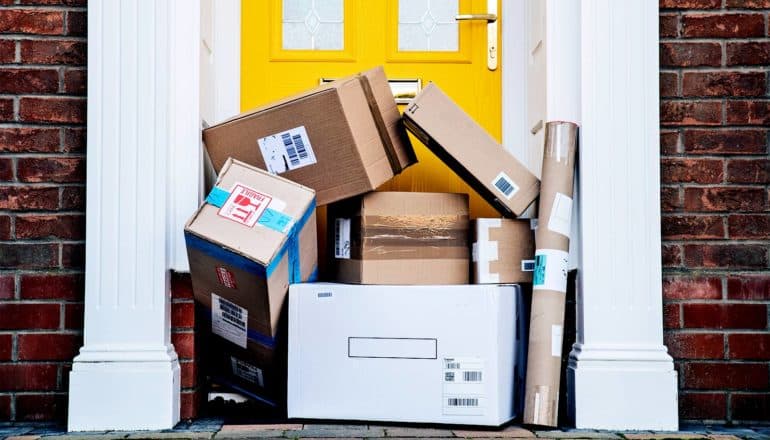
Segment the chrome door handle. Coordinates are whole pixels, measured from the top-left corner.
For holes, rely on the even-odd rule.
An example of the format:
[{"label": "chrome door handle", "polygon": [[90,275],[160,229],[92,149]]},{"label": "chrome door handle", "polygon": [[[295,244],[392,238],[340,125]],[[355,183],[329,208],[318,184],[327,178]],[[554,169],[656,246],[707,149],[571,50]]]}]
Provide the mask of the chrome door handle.
[{"label": "chrome door handle", "polygon": [[487,66],[489,70],[493,71],[497,69],[498,65],[498,50],[497,45],[498,29],[497,0],[487,0],[487,13],[483,14],[462,14],[456,15],[455,20],[459,21],[482,20],[487,22]]},{"label": "chrome door handle", "polygon": [[496,14],[459,14],[461,15],[456,15],[455,20],[459,21],[476,20],[484,20],[490,23],[492,22],[496,22],[498,18]]}]

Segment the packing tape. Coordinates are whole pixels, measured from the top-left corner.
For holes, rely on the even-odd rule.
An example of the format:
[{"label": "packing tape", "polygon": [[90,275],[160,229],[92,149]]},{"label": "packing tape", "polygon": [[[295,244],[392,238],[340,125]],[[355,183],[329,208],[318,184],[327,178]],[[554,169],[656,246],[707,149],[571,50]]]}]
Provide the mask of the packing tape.
[{"label": "packing tape", "polygon": [[499,273],[494,272],[490,272],[490,262],[499,260],[498,247],[498,241],[490,241],[490,228],[500,228],[502,224],[501,219],[477,219],[476,224],[476,235],[477,240],[473,245],[473,260],[477,266],[477,283],[498,283],[500,278]]},{"label": "packing tape", "polygon": [[385,148],[385,152],[391,168],[393,175],[398,175],[401,171],[401,166],[395,148],[388,132],[387,127],[382,117],[382,115],[373,93],[369,79],[365,76],[359,74],[358,78],[363,90],[380,138]]}]

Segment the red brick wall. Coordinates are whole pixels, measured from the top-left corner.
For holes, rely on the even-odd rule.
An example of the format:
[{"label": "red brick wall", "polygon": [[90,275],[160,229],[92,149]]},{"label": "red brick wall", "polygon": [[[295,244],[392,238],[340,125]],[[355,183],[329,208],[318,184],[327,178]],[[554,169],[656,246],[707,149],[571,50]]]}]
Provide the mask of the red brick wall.
[{"label": "red brick wall", "polygon": [[661,189],[664,279],[664,307],[665,339],[680,374],[680,416],[682,420],[711,420],[735,422],[770,421],[770,332],[768,328],[768,306],[770,302],[770,189],[770,158],[768,154],[770,45],[768,17],[770,0],[660,0],[661,126]]}]

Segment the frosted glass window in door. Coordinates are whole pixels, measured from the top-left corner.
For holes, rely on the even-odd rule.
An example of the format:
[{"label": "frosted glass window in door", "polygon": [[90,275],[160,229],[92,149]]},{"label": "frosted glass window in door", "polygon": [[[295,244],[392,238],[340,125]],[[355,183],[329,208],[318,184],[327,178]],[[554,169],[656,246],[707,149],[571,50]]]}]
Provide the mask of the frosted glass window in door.
[{"label": "frosted glass window in door", "polygon": [[458,50],[459,43],[458,30],[458,25],[455,18],[458,12],[458,0],[399,0],[398,41],[398,47],[399,51],[453,52]]},{"label": "frosted glass window in door", "polygon": [[288,50],[344,50],[344,0],[284,0],[282,8],[282,48]]}]

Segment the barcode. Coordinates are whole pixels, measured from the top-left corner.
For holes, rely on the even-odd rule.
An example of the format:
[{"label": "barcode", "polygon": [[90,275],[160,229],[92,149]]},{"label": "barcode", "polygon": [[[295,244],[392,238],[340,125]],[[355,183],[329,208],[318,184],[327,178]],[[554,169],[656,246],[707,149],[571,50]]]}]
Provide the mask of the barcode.
[{"label": "barcode", "polygon": [[511,195],[514,189],[514,187],[511,182],[508,181],[504,176],[500,176],[494,184],[503,194],[507,197]]},{"label": "barcode", "polygon": [[340,235],[341,223],[340,219],[335,219],[335,257],[339,257],[340,256],[342,252],[341,247],[341,237]]},{"label": "barcode", "polygon": [[482,372],[480,371],[467,371],[463,372],[463,378],[465,382],[480,382],[482,379]]},{"label": "barcode", "polygon": [[292,138],[289,133],[285,133],[281,135],[286,151],[289,156],[289,160],[293,166],[297,166],[300,164],[300,160],[297,154],[296,150],[292,141]]},{"label": "barcode", "polygon": [[476,407],[479,406],[479,402],[478,398],[447,398],[447,405],[450,406]]},{"label": "barcode", "polygon": [[246,328],[245,323],[242,318],[242,309],[236,305],[222,298],[219,298],[219,305],[221,312],[222,319],[235,326],[242,330]]},{"label": "barcode", "polygon": [[449,382],[453,382],[455,377],[455,376],[454,372],[445,372],[445,381]]},{"label": "barcode", "polygon": [[523,271],[534,271],[535,267],[535,261],[533,260],[522,260],[521,269]]},{"label": "barcode", "polygon": [[298,154],[301,159],[305,159],[309,156],[308,155],[301,137],[300,135],[293,135],[292,138]]},{"label": "barcode", "polygon": [[446,369],[461,369],[461,364],[458,362],[447,362],[446,365]]}]

